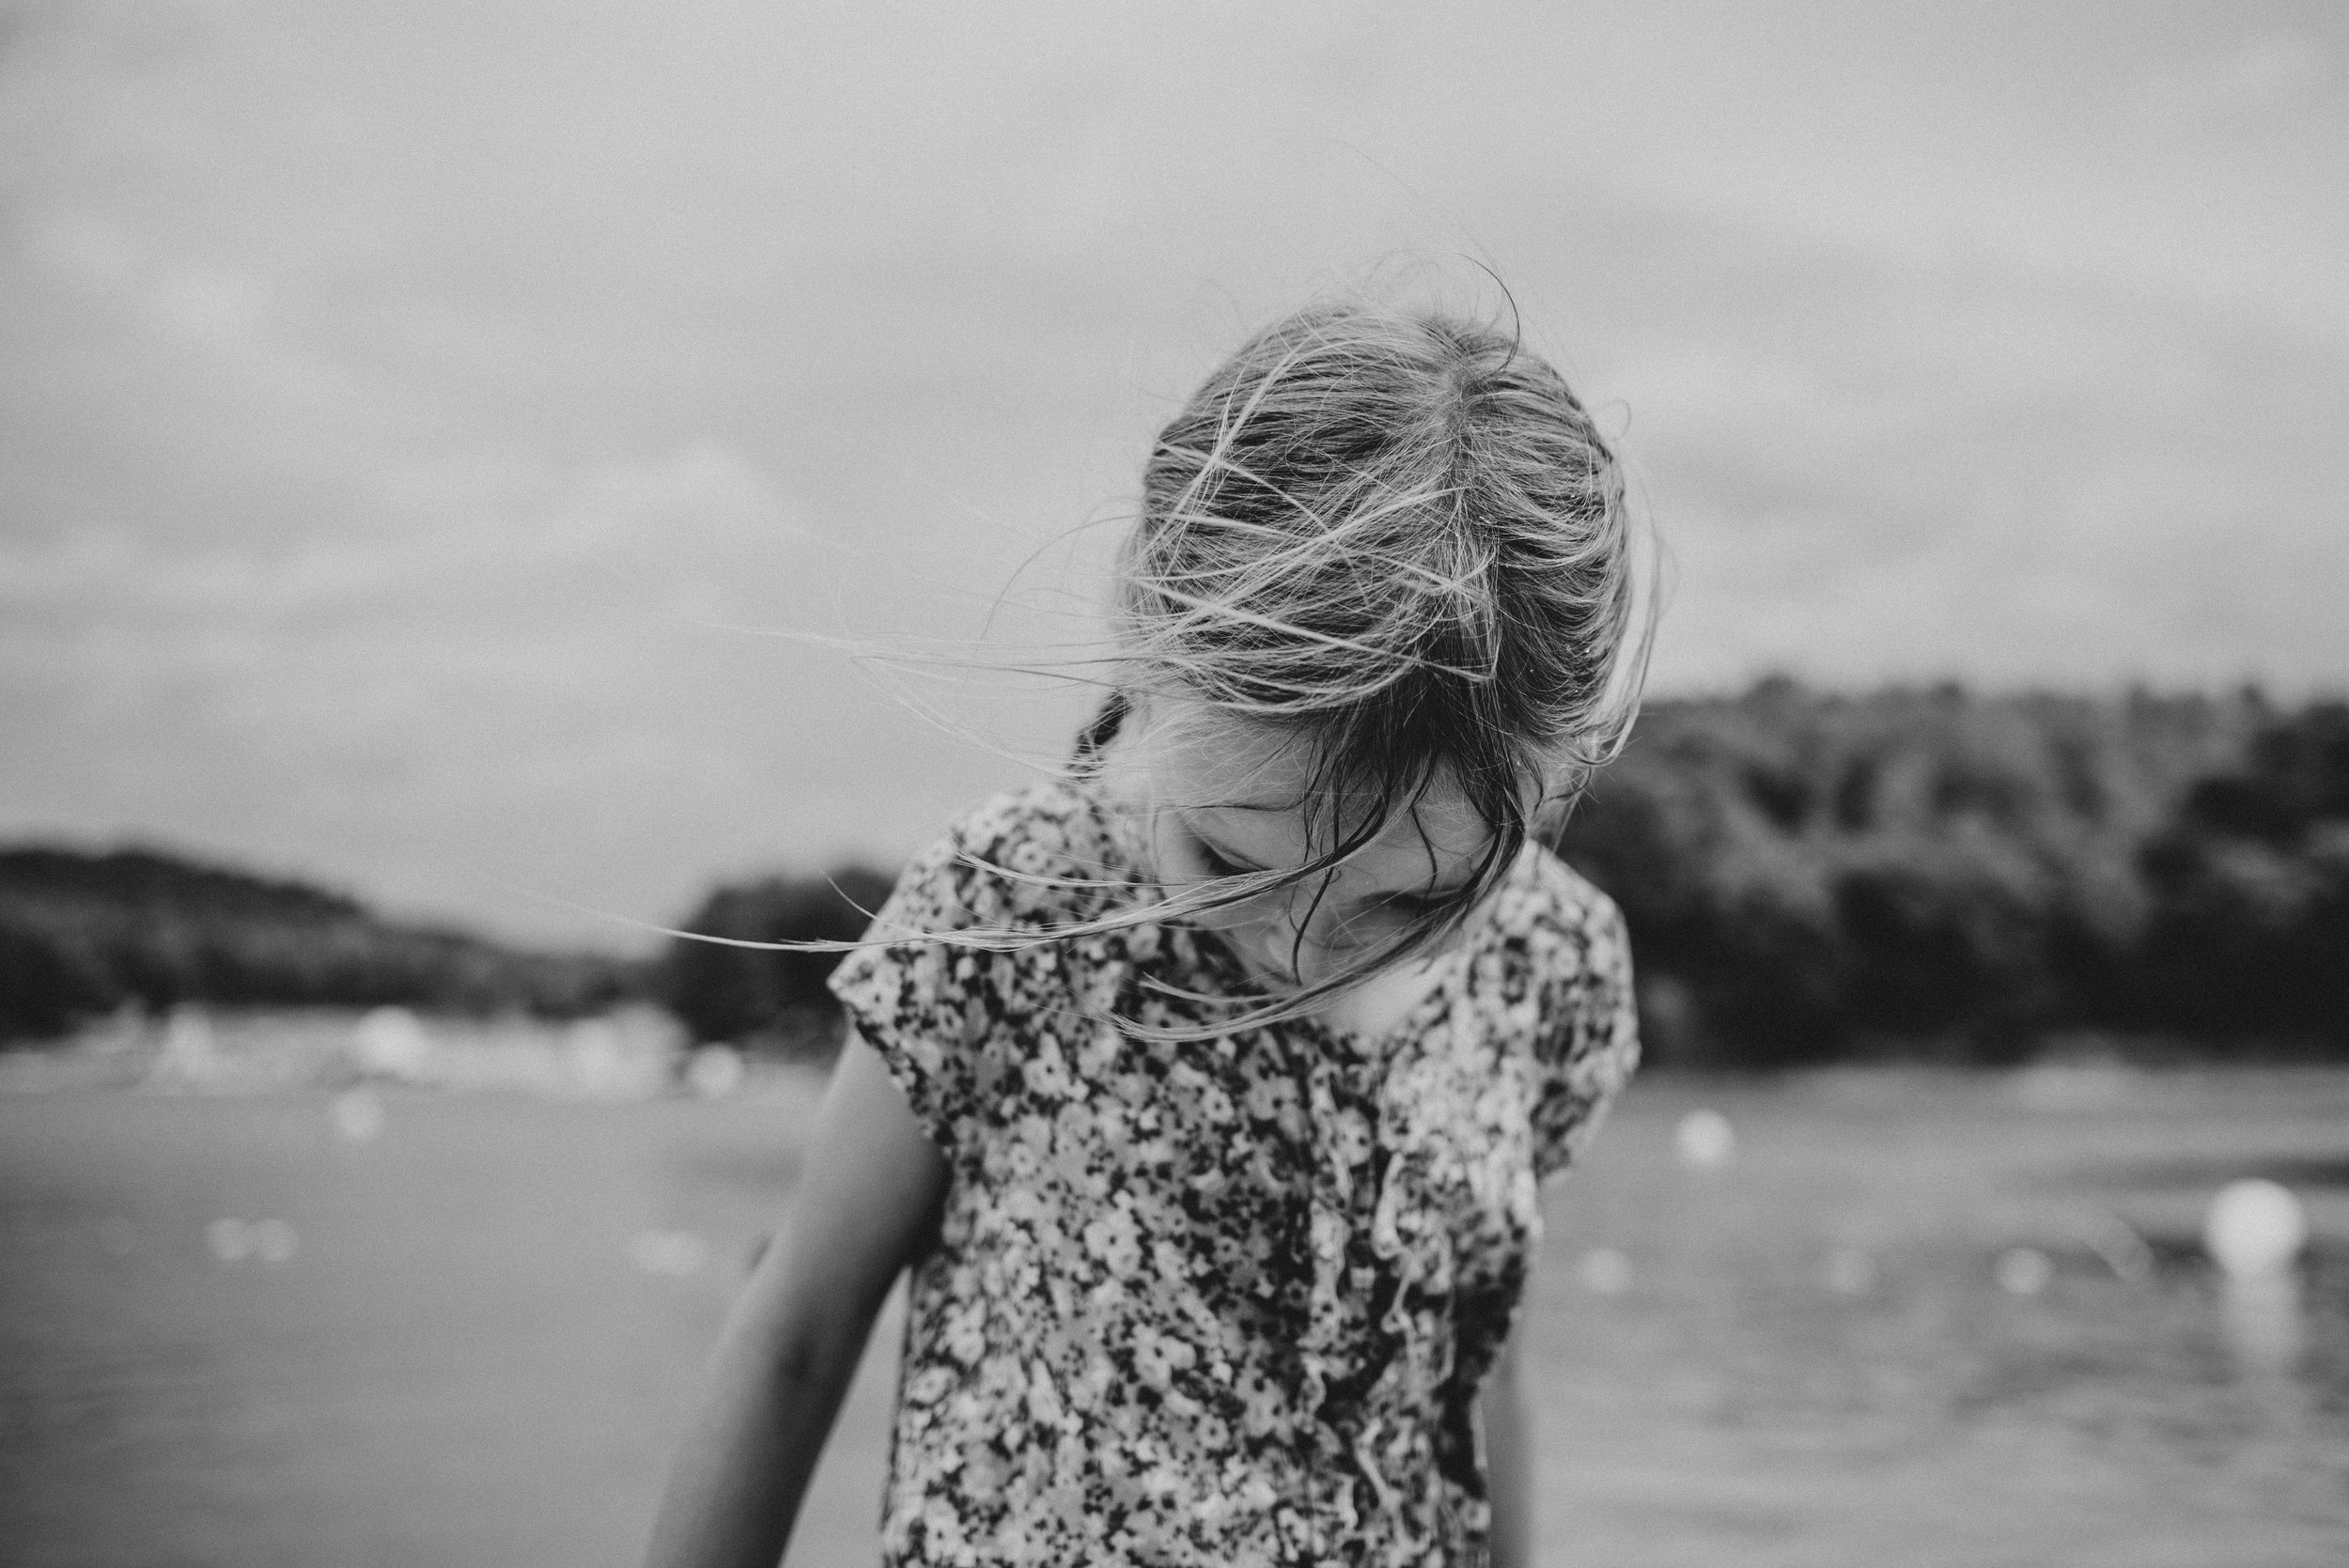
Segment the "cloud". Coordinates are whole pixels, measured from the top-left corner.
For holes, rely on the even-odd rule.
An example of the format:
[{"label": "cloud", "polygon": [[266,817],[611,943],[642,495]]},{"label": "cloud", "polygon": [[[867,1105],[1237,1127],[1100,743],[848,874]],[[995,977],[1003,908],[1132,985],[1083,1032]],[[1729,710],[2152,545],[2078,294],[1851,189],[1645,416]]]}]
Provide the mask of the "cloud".
[{"label": "cloud", "polygon": [[1629,379],[1663,522],[1679,556],[1681,589],[1657,664],[1666,686],[1719,684],[1781,667],[1840,682],[1959,675],[2005,683],[2228,682],[2260,675],[2294,689],[2335,687],[2349,669],[2349,633],[2309,582],[2349,581],[2349,532],[2339,527],[2338,495],[2349,491],[2349,458],[2326,431],[2349,400],[2349,351],[2279,337],[2265,322],[1999,269],[1927,290],[1894,268],[1824,267],[1815,287],[1782,298],[1765,332],[1745,337],[1750,360],[1655,361],[1653,386]]},{"label": "cloud", "polygon": [[117,526],[0,541],[0,603],[85,622],[179,613],[238,619],[252,624],[395,605],[413,595],[460,589],[495,595],[526,582],[585,569],[625,584],[630,603],[657,607],[664,594],[724,566],[726,556],[803,538],[770,480],[742,455],[705,441],[656,458],[596,462],[562,476],[547,464],[495,457],[416,466],[382,477],[380,509],[280,545],[227,534],[173,545]]},{"label": "cloud", "polygon": [[2304,34],[2276,32],[2261,34],[2245,41],[2204,78],[2206,104],[2224,116],[2247,117],[2287,111],[2311,103],[2332,86],[2338,73],[2323,44]]},{"label": "cloud", "polygon": [[[2015,12],[1995,30],[1946,9],[1493,8],[1475,21],[1392,4],[1329,18],[1218,10],[1157,23],[1097,10],[921,20],[736,7],[581,16],[550,58],[504,7],[427,3],[419,10],[58,10],[8,63],[19,135],[0,155],[18,237],[0,256],[0,693],[13,746],[0,824],[164,831],[447,904],[474,867],[642,914],[670,914],[704,872],[862,842],[887,856],[1016,768],[941,739],[820,651],[713,630],[708,623],[950,639],[976,631],[1019,560],[1129,497],[1149,430],[1245,328],[1392,248],[1488,257],[1639,462],[1682,569],[1658,674],[1683,689],[1787,666],[1826,679],[2214,680],[2250,672],[2313,687],[2349,673],[2339,431],[2349,394],[2340,29],[2321,12],[2273,37],[2166,13]],[[1047,753],[1067,715],[1045,702],[974,721]]]}]

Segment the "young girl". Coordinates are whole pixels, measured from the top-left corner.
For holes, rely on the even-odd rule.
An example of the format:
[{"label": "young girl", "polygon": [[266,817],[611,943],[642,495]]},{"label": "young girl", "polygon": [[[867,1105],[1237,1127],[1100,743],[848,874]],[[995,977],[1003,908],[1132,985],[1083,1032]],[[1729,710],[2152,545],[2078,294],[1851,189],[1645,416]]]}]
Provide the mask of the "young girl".
[{"label": "young girl", "polygon": [[1306,310],[1264,331],[1215,373],[1157,441],[1117,582],[1117,681],[1067,772],[987,803],[916,862],[832,984],[852,1024],[786,1228],[755,1270],[726,1331],[703,1415],[677,1460],[648,1560],[656,1565],[775,1564],[874,1314],[901,1269],[913,1271],[881,1539],[887,1564],[1528,1564],[1531,1500],[1509,1337],[1540,1230],[1536,1181],[1567,1166],[1638,1057],[1627,949],[1616,909],[1538,843],[1628,728],[1647,642],[1618,466],[1565,382],[1504,334],[1443,315],[1340,304]]}]

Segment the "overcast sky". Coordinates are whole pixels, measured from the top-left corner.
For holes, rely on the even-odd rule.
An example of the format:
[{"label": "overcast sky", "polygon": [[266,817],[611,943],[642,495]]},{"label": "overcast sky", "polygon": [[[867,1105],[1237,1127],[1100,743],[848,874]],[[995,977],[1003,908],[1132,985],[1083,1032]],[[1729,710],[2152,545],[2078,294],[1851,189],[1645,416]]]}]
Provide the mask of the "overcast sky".
[{"label": "overcast sky", "polygon": [[941,675],[910,691],[975,733],[950,736],[820,638],[954,644],[989,630],[998,647],[1090,634],[1083,606],[1153,426],[1251,325],[1395,256],[1474,285],[1473,256],[1505,278],[1532,331],[1618,432],[1677,563],[1657,686],[1715,691],[1777,669],[1843,687],[1956,675],[1992,686],[2266,683],[2289,694],[2349,687],[2349,9],[2333,5],[909,8],[448,0],[55,4],[12,9],[0,63],[0,835],[181,846],[517,932],[597,932],[508,885],[643,919],[674,920],[715,875],[903,852],[1061,740],[1075,696]]}]

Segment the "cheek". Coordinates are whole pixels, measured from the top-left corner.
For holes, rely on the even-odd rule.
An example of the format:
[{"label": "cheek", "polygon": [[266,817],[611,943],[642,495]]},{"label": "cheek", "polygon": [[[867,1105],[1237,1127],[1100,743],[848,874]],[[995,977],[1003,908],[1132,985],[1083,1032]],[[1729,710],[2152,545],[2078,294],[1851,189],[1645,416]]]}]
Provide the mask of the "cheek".
[{"label": "cheek", "polygon": [[1259,901],[1252,901],[1248,904],[1206,910],[1193,917],[1193,924],[1205,928],[1228,933],[1251,934],[1268,924]]},{"label": "cheek", "polygon": [[[1214,879],[1211,872],[1191,846],[1189,836],[1178,828],[1162,822],[1155,833],[1154,850],[1160,877],[1170,890],[1178,892],[1201,882]],[[1190,918],[1201,927],[1227,932],[1245,932],[1267,924],[1274,903],[1274,894],[1265,894],[1236,904],[1205,910]]]},{"label": "cheek", "polygon": [[1341,920],[1330,920],[1319,923],[1312,934],[1316,944],[1329,954],[1348,956],[1385,945],[1408,933],[1412,922],[1385,912],[1368,911]]},{"label": "cheek", "polygon": [[1276,893],[1263,894],[1205,911],[1196,918],[1199,924],[1221,931],[1243,934],[1252,934],[1272,931],[1285,908],[1284,895]]}]

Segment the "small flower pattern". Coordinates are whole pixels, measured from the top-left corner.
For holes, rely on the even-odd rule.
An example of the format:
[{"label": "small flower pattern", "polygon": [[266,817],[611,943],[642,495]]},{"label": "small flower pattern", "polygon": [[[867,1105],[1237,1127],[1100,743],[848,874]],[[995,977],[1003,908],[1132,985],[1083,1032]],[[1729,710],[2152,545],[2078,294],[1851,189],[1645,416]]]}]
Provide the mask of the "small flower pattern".
[{"label": "small flower pattern", "polygon": [[[1613,904],[1544,850],[1531,846],[1439,969],[1436,986],[1393,1032],[1375,1042],[1307,1019],[1167,1043],[1120,1024],[1189,1029],[1228,1013],[1205,998],[1258,996],[1238,962],[1213,934],[1171,921],[997,951],[911,939],[857,950],[834,971],[833,989],[948,1160],[951,1175],[937,1245],[914,1266],[882,1527],[884,1562],[894,1565],[1464,1565],[1484,1563],[1489,1513],[1471,1402],[1511,1328],[1540,1231],[1537,1181],[1571,1163],[1639,1056],[1626,940]],[[1129,909],[1158,896],[1115,810],[1081,777],[1039,783],[988,803],[910,867],[875,924],[875,939],[961,930],[1039,933]]]}]

